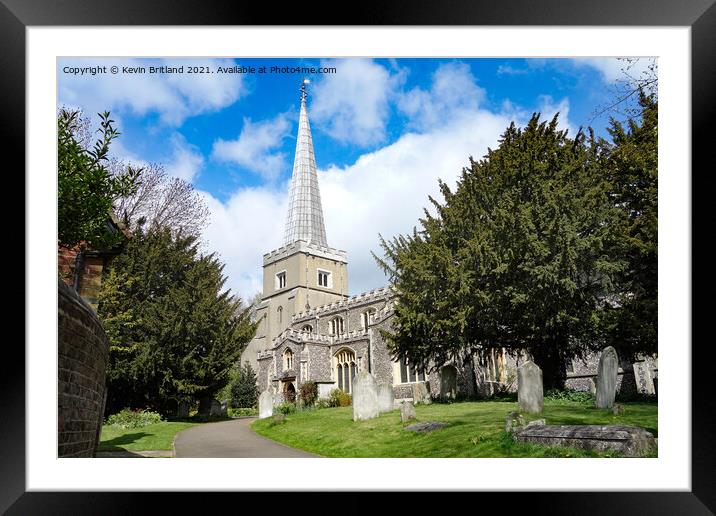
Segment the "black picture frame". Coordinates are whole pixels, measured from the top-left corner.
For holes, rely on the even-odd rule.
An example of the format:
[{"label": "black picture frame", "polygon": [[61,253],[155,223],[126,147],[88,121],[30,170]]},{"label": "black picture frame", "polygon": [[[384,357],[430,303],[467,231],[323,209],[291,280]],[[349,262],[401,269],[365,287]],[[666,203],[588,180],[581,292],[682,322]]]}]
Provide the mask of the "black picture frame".
[{"label": "black picture frame", "polygon": [[[25,29],[30,26],[183,25],[416,25],[683,26],[691,28],[692,56],[692,163],[706,163],[715,139],[712,122],[716,84],[716,0],[673,1],[669,0],[602,0],[598,2],[569,2],[562,0],[512,0],[508,2],[482,2],[459,0],[443,3],[426,0],[363,2],[348,15],[333,4],[296,2],[293,7],[267,3],[176,0],[155,0],[151,2],[136,0],[0,0],[0,98],[3,102],[1,130],[3,150],[14,149],[20,161],[15,170],[24,170],[24,154],[16,151],[25,148]],[[543,514],[712,514],[716,507],[716,434],[713,415],[716,408],[712,389],[700,388],[713,380],[713,362],[705,358],[711,340],[694,340],[691,348],[692,364],[692,488],[691,492],[587,493],[566,492],[500,493],[480,493],[480,507],[500,507]],[[163,511],[178,509],[185,512],[195,503],[218,510],[231,494],[206,493],[189,497],[181,493],[139,493],[25,492],[25,357],[22,349],[17,349],[13,367],[5,367],[0,378],[0,410],[0,510],[12,514],[106,514],[139,512],[151,502],[160,502]],[[356,493],[343,500],[350,506],[360,507],[361,494]],[[410,505],[416,506],[420,494],[414,492]],[[693,221],[710,220],[692,212]],[[692,268],[697,257],[692,248]],[[245,494],[240,494],[244,503],[250,503]],[[271,503],[271,510],[279,508]]]}]

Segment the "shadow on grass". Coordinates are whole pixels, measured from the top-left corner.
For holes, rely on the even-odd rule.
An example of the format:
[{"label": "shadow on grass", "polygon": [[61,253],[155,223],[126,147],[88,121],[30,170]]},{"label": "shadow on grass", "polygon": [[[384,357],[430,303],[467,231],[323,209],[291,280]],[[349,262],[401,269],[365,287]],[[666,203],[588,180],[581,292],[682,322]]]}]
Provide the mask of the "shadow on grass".
[{"label": "shadow on grass", "polygon": [[98,450],[99,451],[127,451],[122,446],[134,443],[136,441],[142,438],[151,435],[143,432],[139,432],[137,433],[125,434],[106,441],[102,441]]}]

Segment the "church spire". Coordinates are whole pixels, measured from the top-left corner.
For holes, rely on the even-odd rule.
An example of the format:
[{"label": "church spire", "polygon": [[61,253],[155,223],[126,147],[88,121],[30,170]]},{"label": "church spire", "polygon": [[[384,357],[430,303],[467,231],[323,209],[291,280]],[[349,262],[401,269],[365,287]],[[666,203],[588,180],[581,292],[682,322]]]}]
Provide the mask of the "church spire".
[{"label": "church spire", "polygon": [[319,189],[313,145],[306,107],[306,99],[307,95],[306,86],[308,79],[304,79],[301,88],[301,103],[295,156],[290,191],[289,204],[284,237],[284,245],[288,245],[296,241],[301,240],[328,247],[327,243]]}]

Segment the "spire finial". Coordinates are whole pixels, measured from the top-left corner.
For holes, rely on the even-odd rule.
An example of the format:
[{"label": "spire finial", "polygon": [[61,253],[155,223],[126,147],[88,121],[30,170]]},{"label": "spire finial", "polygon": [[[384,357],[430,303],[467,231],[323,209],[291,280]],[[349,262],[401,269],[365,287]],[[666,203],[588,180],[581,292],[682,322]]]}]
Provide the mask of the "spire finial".
[{"label": "spire finial", "polygon": [[304,78],[301,85],[301,101],[305,101],[308,95],[306,88],[306,85],[310,83],[310,81],[308,78]]}]

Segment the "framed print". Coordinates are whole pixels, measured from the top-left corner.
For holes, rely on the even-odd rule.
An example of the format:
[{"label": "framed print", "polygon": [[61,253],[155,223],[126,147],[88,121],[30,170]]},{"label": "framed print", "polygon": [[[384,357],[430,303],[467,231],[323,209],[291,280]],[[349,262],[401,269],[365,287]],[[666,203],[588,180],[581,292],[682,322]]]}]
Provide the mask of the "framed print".
[{"label": "framed print", "polygon": [[[667,2],[608,2],[565,10],[559,1],[483,6],[465,0],[443,8],[432,4],[362,4],[351,20],[313,19],[304,5],[299,11],[221,4],[200,7],[190,2],[96,3],[1,0],[4,132],[7,149],[24,149],[26,205],[26,349],[3,374],[3,408],[16,416],[2,418],[2,509],[8,513],[130,511],[146,497],[135,491],[414,491],[464,491],[499,499],[505,491],[522,493],[509,500],[542,512],[599,514],[611,511],[705,514],[716,510],[710,368],[701,339],[692,339],[692,201],[692,168],[709,150],[713,106],[716,9],[709,0],[676,7]],[[659,360],[612,360],[607,352],[577,350],[585,368],[570,359],[552,370],[539,345],[524,336],[506,347],[492,349],[482,367],[412,351],[400,359],[391,358],[382,322],[397,315],[392,289],[400,277],[407,292],[417,275],[448,300],[459,257],[434,270],[446,247],[434,247],[421,266],[400,259],[412,230],[439,231],[423,209],[469,193],[470,171],[489,171],[489,156],[522,159],[501,149],[513,138],[571,138],[569,160],[583,160],[566,184],[617,184],[595,173],[590,159],[612,143],[633,138],[634,147],[610,154],[608,170],[643,150],[649,132],[638,133],[650,102],[657,102],[649,156],[658,157],[658,216],[654,181],[653,223],[659,234],[658,327],[604,326],[627,342],[657,339]],[[165,358],[163,384],[146,367],[130,381],[105,389],[104,377],[92,383],[95,363],[64,372],[62,332],[81,319],[82,343],[106,332],[107,353],[135,354],[116,336],[142,326],[149,342],[186,326],[182,309],[210,290],[211,317],[224,325],[168,338],[166,350],[182,339],[193,342],[191,353],[175,345],[183,367]],[[108,156],[112,186],[137,200],[131,170],[155,174],[154,201],[102,208],[99,234],[70,234],[62,224],[86,216],[87,208],[62,211],[83,195],[78,185],[58,204],[55,168],[83,137],[95,164]],[[559,437],[550,436],[551,452],[518,441],[529,433],[518,415],[505,427],[510,405],[527,414],[534,427],[589,425],[592,432],[616,431],[608,425],[658,431],[658,443],[636,458],[611,457],[609,448],[559,452]],[[231,405],[239,375],[205,387],[183,373],[211,361],[227,375],[229,356],[253,367],[258,421],[205,423],[188,417],[235,415],[253,403]],[[165,283],[175,297],[125,324],[139,309],[136,286],[156,253],[159,269],[184,259],[198,272]],[[146,429],[110,430],[106,416],[139,417],[124,407],[141,407],[178,425],[166,444],[133,448],[125,444],[148,437]],[[125,253],[124,243],[97,244],[111,225],[116,239],[141,234],[167,212],[160,205],[167,195],[185,197],[163,241]],[[583,209],[594,197],[578,188],[543,205],[598,228],[617,217],[614,207]],[[68,306],[88,313],[58,325],[54,310],[66,311],[54,292],[58,263],[55,241],[68,249],[82,245],[64,282],[74,289]],[[349,425],[302,430],[294,408],[319,401],[353,416]],[[454,400],[467,393],[496,402],[498,428],[472,426],[473,411],[456,416]],[[505,220],[466,230],[459,215],[451,228],[478,246],[506,235]],[[528,331],[519,318],[489,307],[480,316],[514,335]],[[387,397],[397,429],[393,441],[364,392]],[[429,319],[434,314],[404,294],[399,317]],[[66,395],[84,423],[61,424],[57,401]],[[587,270],[599,277],[630,268],[624,262],[604,264],[604,257]],[[534,360],[540,391],[534,406],[525,398]],[[405,431],[413,404],[432,398],[444,404],[418,405],[416,432]],[[549,389],[561,382],[578,401],[561,399],[564,414],[548,405],[565,391]],[[67,351],[72,360],[108,360],[86,351]],[[192,362],[197,344],[222,350]],[[478,307],[477,282],[460,295]],[[231,305],[221,293],[227,287],[247,303]],[[232,452],[238,434],[255,453]],[[412,350],[410,338],[390,340],[394,349]],[[449,348],[452,358],[465,349],[440,341],[430,349]],[[515,215],[515,242],[528,230]],[[251,357],[224,341],[242,340]],[[122,259],[122,281],[108,266]],[[489,208],[519,213],[519,203]],[[568,331],[597,335],[573,322]],[[448,308],[432,331],[456,314]],[[182,248],[175,243],[185,234],[196,237]],[[627,399],[627,378],[635,384],[634,399]],[[452,237],[444,217],[439,238]],[[83,412],[79,402],[90,399],[94,412]],[[480,343],[495,336],[480,326]],[[511,352],[529,341],[529,355]],[[454,442],[433,442],[440,431]],[[620,308],[633,293],[608,306]],[[652,273],[656,283],[656,233]],[[536,264],[541,287],[546,270]],[[80,108],[76,119],[62,116]],[[566,313],[584,305],[564,305]],[[499,279],[485,271],[485,282]]]}]

